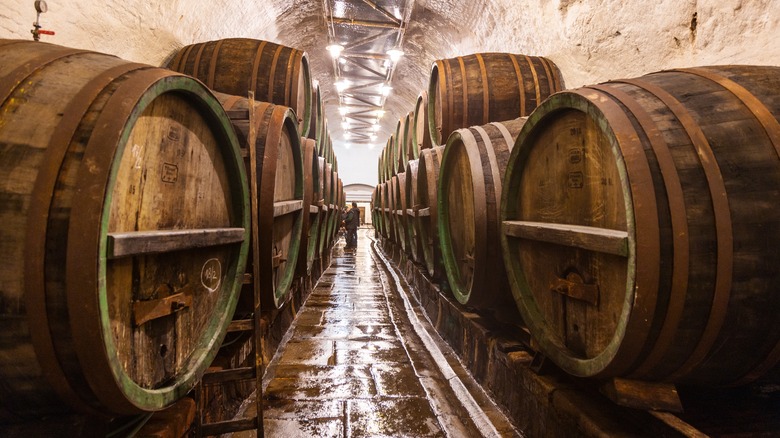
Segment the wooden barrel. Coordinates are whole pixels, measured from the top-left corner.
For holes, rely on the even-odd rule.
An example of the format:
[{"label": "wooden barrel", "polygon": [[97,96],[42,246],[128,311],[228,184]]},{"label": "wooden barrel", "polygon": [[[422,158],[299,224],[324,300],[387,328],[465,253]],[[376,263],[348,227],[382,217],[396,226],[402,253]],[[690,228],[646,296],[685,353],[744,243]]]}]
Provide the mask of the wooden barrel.
[{"label": "wooden barrel", "polygon": [[777,365],[780,354],[780,321],[776,312],[780,234],[780,67],[723,66],[675,70],[583,88],[557,95],[538,109],[518,139],[518,149],[512,153],[503,205],[503,249],[517,304],[544,353],[569,373],[582,376],[626,376],[636,379],[710,385],[740,384],[755,380]]},{"label": "wooden barrel", "polygon": [[303,162],[300,137],[297,131],[294,113],[288,107],[257,101],[251,103],[254,113],[254,122],[244,118],[250,108],[250,101],[242,97],[215,93],[228,114],[235,114],[233,124],[243,148],[247,149],[250,157],[254,156],[256,181],[249,181],[253,195],[252,200],[257,218],[257,232],[253,234],[257,240],[258,249],[255,255],[256,266],[253,273],[260,284],[262,302],[266,308],[273,306],[278,309],[287,301],[294,276],[300,248],[304,217]]},{"label": "wooden barrel", "polygon": [[432,144],[438,145],[446,142],[450,134],[458,129],[527,116],[545,99],[552,94],[563,89],[563,81],[559,70],[555,64],[546,58],[505,53],[478,53],[471,55],[436,61],[433,65],[428,88],[428,123]]},{"label": "wooden barrel", "polygon": [[301,136],[308,135],[311,117],[312,97],[311,93],[312,83],[307,54],[303,51],[266,41],[243,38],[228,38],[219,40],[189,45],[180,49],[167,68],[190,75],[203,81],[210,89],[227,94],[246,97],[249,91],[254,91],[255,99],[289,107],[294,110],[297,116],[298,129]]},{"label": "wooden barrel", "polygon": [[335,240],[338,234],[341,222],[341,210],[345,203],[345,196],[343,190],[343,182],[335,171],[336,185],[336,190],[335,211],[333,223],[332,238]]},{"label": "wooden barrel", "polygon": [[407,252],[410,256],[412,260],[419,263],[423,263],[423,255],[422,244],[417,231],[416,218],[420,203],[418,195],[418,179],[419,159],[408,161],[407,172],[407,176],[405,188],[405,196],[407,204],[406,209],[407,218],[406,229],[408,241]]},{"label": "wooden barrel", "polygon": [[0,248],[7,259],[0,271],[0,405],[21,417],[34,418],[67,410],[115,416],[162,409],[187,394],[216,355],[234,311],[249,251],[249,193],[237,140],[224,109],[201,83],[185,75],[96,53],[32,41],[0,41],[0,151]]},{"label": "wooden barrel", "polygon": [[498,220],[503,177],[511,149],[526,119],[521,118],[510,121],[501,122],[455,131],[449,138],[442,157],[437,195],[438,209],[438,229],[443,262],[450,288],[459,302],[477,308],[489,308],[512,300],[501,255],[497,250],[500,244],[500,225]]},{"label": "wooden barrel", "polygon": [[396,175],[396,180],[393,186],[394,211],[395,219],[394,223],[396,242],[403,251],[407,251],[408,244],[407,221],[407,213],[406,215],[407,205],[406,192],[405,192],[407,176],[406,172],[402,172]]},{"label": "wooden barrel", "polygon": [[421,151],[418,167],[417,186],[417,201],[419,205],[417,209],[415,221],[415,230],[422,245],[422,262],[429,275],[435,280],[443,279],[443,266],[441,260],[441,252],[438,235],[438,183],[441,159],[444,151],[444,145]]},{"label": "wooden barrel", "polygon": [[307,134],[308,138],[315,140],[315,155],[317,150],[319,150],[323,135],[325,120],[324,108],[321,96],[320,86],[318,84],[313,86],[312,91],[312,98],[310,122],[309,129]]},{"label": "wooden barrel", "polygon": [[396,174],[404,172],[405,168],[405,164],[407,160],[405,148],[405,136],[406,116],[400,118],[396,126],[394,140],[395,140],[393,152],[393,166]]},{"label": "wooden barrel", "polygon": [[419,149],[414,140],[414,112],[412,111],[407,116],[405,120],[404,145],[405,154],[404,161],[404,171],[408,170],[408,164],[410,160],[414,160],[419,158]]},{"label": "wooden barrel", "polygon": [[320,224],[319,203],[321,190],[318,158],[316,154],[316,142],[312,139],[302,139],[303,153],[304,185],[304,197],[303,228],[298,261],[298,275],[307,276],[311,274],[313,264],[318,252],[318,236]]},{"label": "wooden barrel", "polygon": [[389,189],[390,181],[387,181],[379,185],[380,213],[381,218],[380,234],[385,238],[389,238],[389,229],[391,225],[391,220],[389,214]]},{"label": "wooden barrel", "polygon": [[428,149],[432,147],[430,131],[427,121],[428,94],[424,89],[418,96],[415,107],[413,121],[413,140],[418,150]]},{"label": "wooden barrel", "polygon": [[389,227],[388,232],[388,237],[390,241],[396,244],[399,244],[397,229],[397,223],[400,219],[396,213],[398,208],[397,206],[399,202],[397,196],[398,175],[394,175],[390,180],[387,190],[388,206]]},{"label": "wooden barrel", "polygon": [[332,173],[332,166],[323,159],[319,163],[323,178],[323,203],[321,217],[321,226],[319,236],[319,252],[321,257],[328,253],[330,249],[329,230],[332,213],[333,192]]}]

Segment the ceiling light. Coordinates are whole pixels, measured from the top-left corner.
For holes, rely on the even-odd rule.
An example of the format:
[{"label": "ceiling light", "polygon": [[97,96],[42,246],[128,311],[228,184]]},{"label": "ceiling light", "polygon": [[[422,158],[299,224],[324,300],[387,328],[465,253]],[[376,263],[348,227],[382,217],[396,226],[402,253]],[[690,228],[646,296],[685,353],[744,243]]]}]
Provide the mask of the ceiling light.
[{"label": "ceiling light", "polygon": [[346,64],[347,61],[346,60],[344,57],[341,57],[337,60],[339,60],[339,63],[343,65]]},{"label": "ceiling light", "polygon": [[345,149],[350,149],[351,145],[350,143],[345,143],[344,145]]},{"label": "ceiling light", "polygon": [[352,135],[350,131],[349,133],[348,131],[344,133],[344,138],[347,139],[351,138]]},{"label": "ceiling light", "polygon": [[346,130],[347,129],[349,129],[350,125],[349,121],[347,120],[346,120],[342,122],[342,128]]},{"label": "ceiling light", "polygon": [[326,48],[330,54],[333,59],[337,59],[340,55],[344,48],[342,45],[338,44],[332,44],[326,47]]},{"label": "ceiling light", "polygon": [[380,130],[381,126],[378,124],[373,124],[371,128],[373,132],[378,132]]},{"label": "ceiling light", "polygon": [[392,87],[384,84],[380,86],[380,91],[383,96],[388,96],[392,90]]},{"label": "ceiling light", "polygon": [[375,113],[378,119],[380,119],[384,116],[385,112],[383,109],[378,109],[380,110],[375,110]]},{"label": "ceiling light", "polygon": [[341,80],[334,83],[339,93],[347,89],[351,84],[348,80],[344,79]]},{"label": "ceiling light", "polygon": [[376,145],[377,144],[371,143],[369,144],[368,145],[369,149],[374,149]]},{"label": "ceiling light", "polygon": [[343,106],[340,106],[339,109],[340,114],[343,116],[347,114],[348,112],[348,108]]},{"label": "ceiling light", "polygon": [[399,49],[391,49],[386,52],[390,57],[390,58],[393,62],[397,62],[404,54],[404,52]]},{"label": "ceiling light", "polygon": [[377,134],[373,133],[370,135],[370,139],[372,140],[376,140],[377,136]]}]

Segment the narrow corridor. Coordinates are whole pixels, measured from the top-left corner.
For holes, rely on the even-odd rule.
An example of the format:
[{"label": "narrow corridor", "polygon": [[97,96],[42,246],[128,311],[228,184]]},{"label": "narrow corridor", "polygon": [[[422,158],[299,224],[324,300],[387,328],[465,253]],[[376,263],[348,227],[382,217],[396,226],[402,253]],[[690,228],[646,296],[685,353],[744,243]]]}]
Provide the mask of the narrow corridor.
[{"label": "narrow corridor", "polygon": [[403,282],[383,257],[373,249],[373,229],[360,229],[357,250],[343,250],[343,239],[335,246],[332,265],[323,275],[288,333],[289,337],[269,366],[264,383],[265,410],[264,415],[265,435],[272,437],[367,437],[386,436],[430,437],[518,436],[507,420],[476,386],[451,353],[439,350],[442,341],[427,331],[425,318],[414,311],[406,292],[398,293],[397,282]]}]

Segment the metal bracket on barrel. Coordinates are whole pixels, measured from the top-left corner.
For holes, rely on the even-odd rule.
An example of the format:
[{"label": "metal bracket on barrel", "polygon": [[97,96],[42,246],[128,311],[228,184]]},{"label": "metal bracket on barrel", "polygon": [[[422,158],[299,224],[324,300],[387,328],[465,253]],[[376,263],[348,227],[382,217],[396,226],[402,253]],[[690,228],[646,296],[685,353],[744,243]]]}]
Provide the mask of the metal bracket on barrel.
[{"label": "metal bracket on barrel", "polygon": [[[134,322],[136,326],[140,326],[149,321],[170,315],[183,309],[192,306],[193,294],[193,287],[190,285],[186,285],[174,293],[158,299],[148,300],[141,300],[133,302],[133,310]],[[158,289],[167,289],[170,287],[166,285]]]},{"label": "metal bracket on barrel", "polygon": [[594,306],[598,304],[599,290],[598,285],[594,284],[585,284],[581,276],[575,272],[570,272],[565,279],[559,277],[553,281],[550,286],[550,290],[574,299],[584,301]]}]

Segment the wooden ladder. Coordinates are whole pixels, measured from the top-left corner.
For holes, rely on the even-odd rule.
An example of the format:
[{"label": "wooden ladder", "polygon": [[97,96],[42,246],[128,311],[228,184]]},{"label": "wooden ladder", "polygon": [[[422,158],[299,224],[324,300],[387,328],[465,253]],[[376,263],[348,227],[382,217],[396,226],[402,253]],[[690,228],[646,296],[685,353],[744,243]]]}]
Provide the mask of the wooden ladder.
[{"label": "wooden ladder", "polygon": [[[255,144],[257,133],[255,122],[254,94],[251,90],[248,95],[250,109],[226,111],[234,127],[244,127],[248,128],[247,143],[241,147],[241,155],[245,160],[250,191],[251,219],[251,260],[252,272],[244,273],[244,285],[252,290],[253,298],[253,311],[250,319],[234,319],[228,327],[227,333],[251,332],[254,355],[253,366],[243,367],[205,372],[197,390],[198,412],[196,420],[196,437],[211,436],[235,432],[256,430],[257,437],[264,437],[263,423],[262,388],[263,365],[261,307],[259,284],[256,280],[259,276],[258,209],[257,165]],[[204,412],[206,408],[205,387],[221,385],[251,379],[255,381],[256,410],[257,414],[253,417],[228,420],[203,424]]]}]

